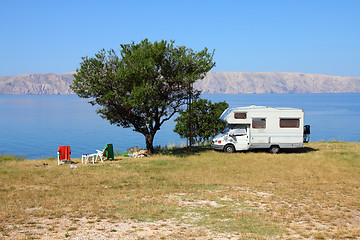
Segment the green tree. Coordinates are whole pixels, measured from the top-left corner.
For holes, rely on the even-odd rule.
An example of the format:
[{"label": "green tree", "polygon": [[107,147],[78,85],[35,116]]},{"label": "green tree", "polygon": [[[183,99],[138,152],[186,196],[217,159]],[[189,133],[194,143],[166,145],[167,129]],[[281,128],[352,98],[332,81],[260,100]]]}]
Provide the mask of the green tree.
[{"label": "green tree", "polygon": [[84,57],[74,76],[75,78],[71,88],[79,97],[90,99],[89,103],[99,106],[97,112],[103,118],[107,119],[112,124],[131,129],[145,135],[146,147],[150,153],[154,153],[153,144],[154,136],[164,122],[168,120],[185,104],[190,96],[197,98],[200,92],[191,88],[192,84],[197,80],[204,78],[206,73],[211,70],[214,65],[213,58],[214,52],[209,53],[207,47],[198,53],[184,46],[174,46],[174,41],[162,41],[153,43],[146,39],[138,43],[122,44],[119,55],[112,49],[108,51],[101,50],[92,58]]},{"label": "green tree", "polygon": [[[194,139],[197,144],[204,144],[208,141],[217,133],[225,128],[226,124],[219,119],[222,113],[227,109],[229,105],[225,101],[223,102],[212,103],[210,100],[204,99],[198,99],[193,102],[191,109],[191,113],[189,113],[189,108],[185,111],[180,111],[180,116],[175,119],[177,123],[175,127],[174,132],[178,133],[181,138],[186,138],[190,137]],[[191,134],[190,136],[189,123],[189,114],[191,114]]]}]

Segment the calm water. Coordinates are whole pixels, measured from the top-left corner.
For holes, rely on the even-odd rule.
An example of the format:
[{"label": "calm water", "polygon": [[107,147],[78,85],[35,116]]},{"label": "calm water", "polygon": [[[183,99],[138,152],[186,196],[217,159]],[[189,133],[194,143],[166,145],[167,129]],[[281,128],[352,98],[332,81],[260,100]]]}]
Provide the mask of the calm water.
[{"label": "calm water", "polygon": [[[111,125],[95,113],[96,108],[88,104],[86,100],[79,98],[75,95],[64,96],[28,95],[0,95],[0,154],[8,154],[21,155],[33,159],[44,157],[55,156],[59,145],[69,145],[72,150],[72,157],[80,157],[82,153],[93,153],[97,149],[101,149],[108,143],[113,143],[114,148],[123,152],[133,146],[144,147],[145,143],[144,136],[129,129],[126,129]],[[333,140],[359,142],[360,138],[360,93],[353,94],[293,94],[223,95],[203,95],[202,97],[214,101],[226,101],[232,107],[255,105],[278,107],[289,107],[305,109],[305,123],[311,125],[311,141]],[[167,121],[155,137],[154,145],[160,145],[179,144],[186,141],[173,132],[175,124],[173,121]]]}]

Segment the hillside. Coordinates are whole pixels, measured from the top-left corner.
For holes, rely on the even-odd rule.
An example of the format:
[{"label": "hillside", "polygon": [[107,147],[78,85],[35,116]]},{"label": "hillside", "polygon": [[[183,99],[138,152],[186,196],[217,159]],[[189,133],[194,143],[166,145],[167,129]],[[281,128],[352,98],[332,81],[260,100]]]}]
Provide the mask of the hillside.
[{"label": "hillside", "polygon": [[210,94],[233,94],[244,93],[248,94],[277,93],[335,93],[356,92],[360,92],[360,77],[352,77],[334,76],[313,74],[282,72],[213,72],[209,72],[204,80],[198,81],[195,86],[199,89],[203,89],[203,93]]},{"label": "hillside", "polygon": [[[209,72],[204,80],[198,81],[195,85],[196,89],[200,89],[206,94],[244,94],[281,93],[339,93],[360,92],[360,77],[352,77],[334,76],[314,74],[278,72]],[[56,74],[52,73],[44,74],[25,74],[14,76],[10,76],[0,77],[0,94],[42,94],[46,95],[63,94],[75,94],[69,87],[72,84],[74,71],[73,73]]]},{"label": "hillside", "polygon": [[74,78],[73,75],[75,73],[69,73],[59,74],[49,73],[47,74],[25,74],[14,76],[10,76],[0,77],[0,94],[27,94],[46,95],[69,94],[75,94],[69,87],[72,83]]}]

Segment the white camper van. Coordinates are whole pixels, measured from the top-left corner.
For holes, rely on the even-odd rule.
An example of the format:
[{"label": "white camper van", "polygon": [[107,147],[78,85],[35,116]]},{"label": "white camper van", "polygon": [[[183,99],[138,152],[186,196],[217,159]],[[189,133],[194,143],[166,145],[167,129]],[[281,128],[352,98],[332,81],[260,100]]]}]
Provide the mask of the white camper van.
[{"label": "white camper van", "polygon": [[237,151],[260,148],[267,149],[272,153],[278,153],[281,148],[299,148],[303,147],[303,142],[307,142],[309,140],[310,128],[309,124],[304,127],[304,111],[300,109],[288,108],[278,108],[255,106],[232,108],[224,111],[220,118],[228,124],[224,130],[213,138],[211,145],[213,149],[231,153]]}]

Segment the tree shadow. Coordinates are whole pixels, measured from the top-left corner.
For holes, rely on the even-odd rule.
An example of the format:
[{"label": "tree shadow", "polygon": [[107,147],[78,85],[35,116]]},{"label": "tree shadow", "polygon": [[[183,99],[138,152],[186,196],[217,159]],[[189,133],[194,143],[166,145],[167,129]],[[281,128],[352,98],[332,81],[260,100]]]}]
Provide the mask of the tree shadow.
[{"label": "tree shadow", "polygon": [[[155,154],[160,155],[168,155],[180,157],[185,157],[194,155],[202,153],[207,151],[222,152],[220,151],[214,150],[209,146],[194,146],[190,148],[183,147],[185,148],[176,148],[161,150],[156,151]],[[279,154],[300,154],[318,151],[318,149],[316,149],[309,147],[305,147],[301,148],[296,148],[280,149],[280,150]],[[269,153],[269,149],[249,149],[251,150],[243,151],[239,151],[234,154],[239,153],[241,152],[243,153],[262,152]]]},{"label": "tree shadow", "polygon": [[176,148],[161,150],[156,151],[155,154],[162,155],[170,155],[180,157],[185,157],[194,155],[211,150],[213,149],[209,146],[193,146],[190,148],[185,147],[183,148]]},{"label": "tree shadow", "polygon": [[304,148],[290,149],[284,149],[287,150],[283,152],[285,153],[304,153],[315,152],[319,150],[314,148],[308,147],[302,147]]}]

